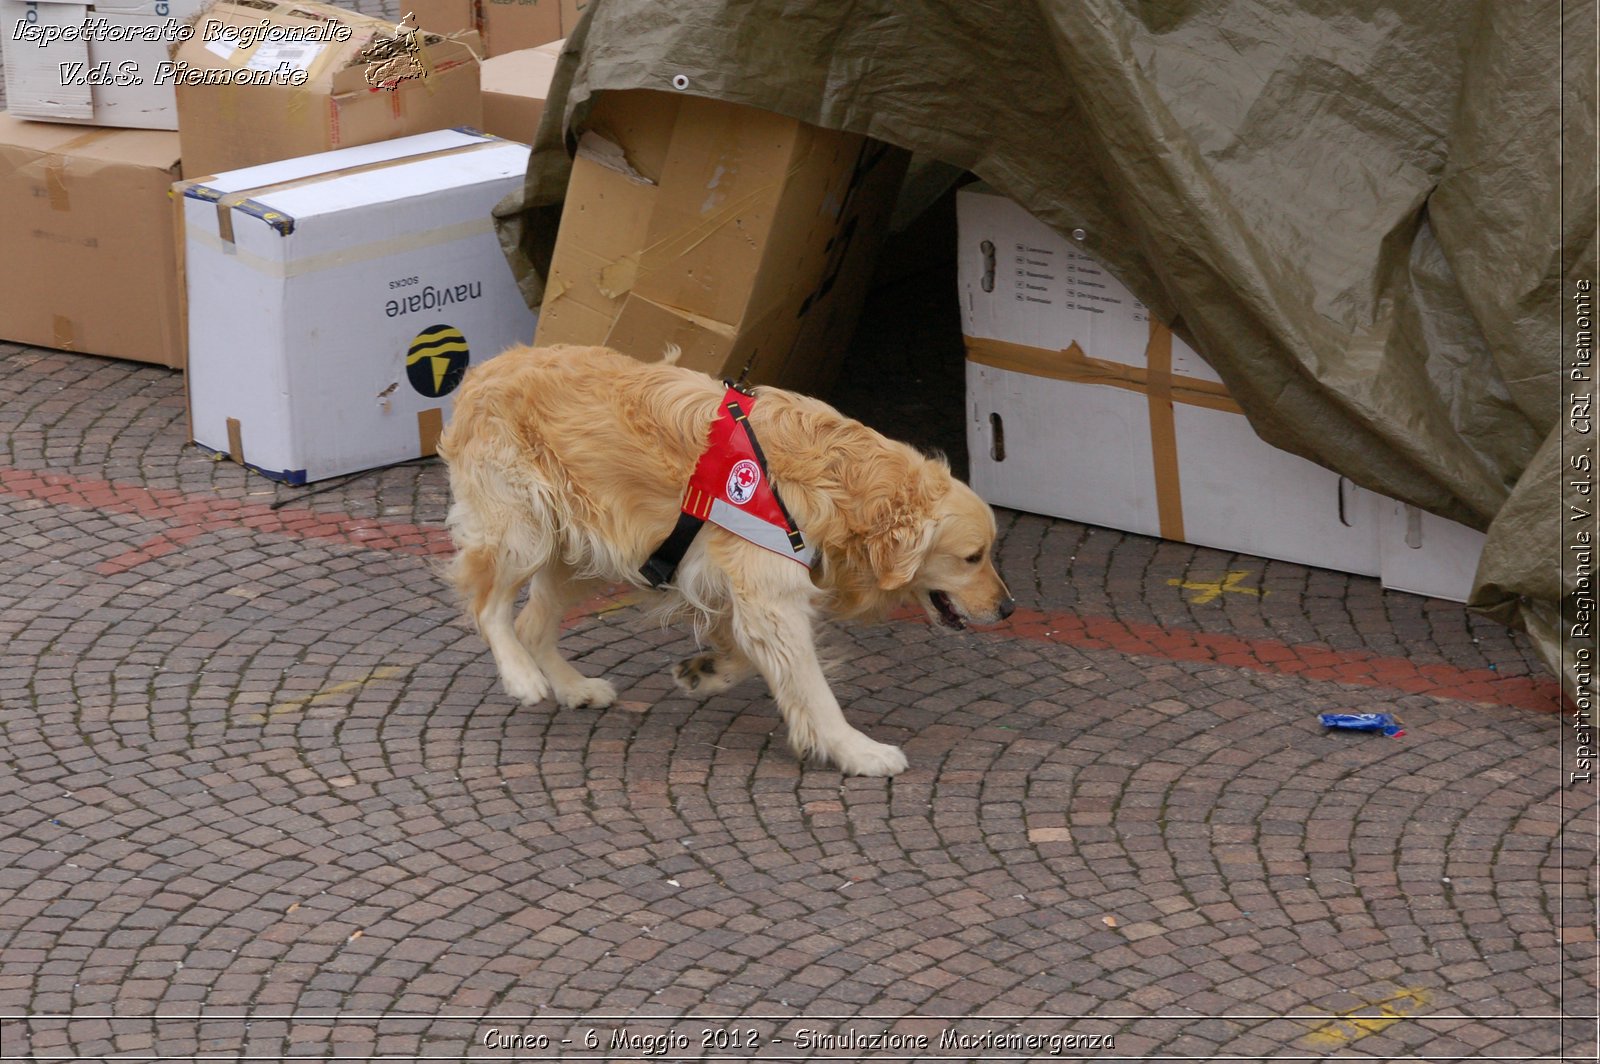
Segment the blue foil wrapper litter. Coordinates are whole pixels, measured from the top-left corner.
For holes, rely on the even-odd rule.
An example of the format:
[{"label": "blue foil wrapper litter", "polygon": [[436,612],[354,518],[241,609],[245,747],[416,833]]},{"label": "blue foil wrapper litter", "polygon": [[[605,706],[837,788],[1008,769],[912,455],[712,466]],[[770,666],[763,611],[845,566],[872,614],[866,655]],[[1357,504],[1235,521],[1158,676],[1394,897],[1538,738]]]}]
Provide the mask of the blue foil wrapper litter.
[{"label": "blue foil wrapper litter", "polygon": [[1404,727],[1398,719],[1391,714],[1385,713],[1325,713],[1318,716],[1323,727],[1362,731],[1380,731],[1384,734],[1392,737],[1404,734]]}]

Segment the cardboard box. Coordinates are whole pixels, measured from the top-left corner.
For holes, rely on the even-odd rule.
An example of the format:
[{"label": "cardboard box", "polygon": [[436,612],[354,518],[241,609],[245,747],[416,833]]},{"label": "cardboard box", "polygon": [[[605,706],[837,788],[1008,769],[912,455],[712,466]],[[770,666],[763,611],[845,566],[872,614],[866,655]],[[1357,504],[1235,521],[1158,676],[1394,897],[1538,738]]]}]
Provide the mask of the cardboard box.
[{"label": "cardboard box", "polygon": [[576,26],[589,0],[410,0],[402,9],[416,13],[418,26],[445,36],[458,33],[475,32],[482,38],[485,56],[492,57],[526,49],[565,38]]},{"label": "cardboard box", "polygon": [[1469,598],[1486,537],[1484,533],[1395,500],[1376,497],[1381,508],[1380,539],[1381,579],[1384,587],[1464,603]]},{"label": "cardboard box", "polygon": [[958,194],[959,280],[968,358],[968,443],[973,487],[991,503],[1169,539],[1367,575],[1379,575],[1377,497],[1357,489],[1334,472],[1260,441],[1214,371],[1087,254],[1008,199],[977,185]]},{"label": "cardboard box", "polygon": [[27,121],[0,112],[0,248],[0,337],[16,342],[181,367],[183,363],[175,244],[168,191],[178,172],[178,136],[166,131],[107,129]]},{"label": "cardboard box", "polygon": [[368,45],[396,36],[397,25],[315,0],[219,0],[198,16],[195,34],[174,49],[172,60],[178,69],[177,98],[185,177],[194,177],[434,130],[462,127],[482,128],[482,108],[475,40],[448,40],[433,34],[420,34],[420,56],[389,88],[373,87],[368,76],[377,66],[361,57]]},{"label": "cardboard box", "polygon": [[203,0],[0,0],[0,57],[4,65],[7,109],[15,116],[41,120],[133,128],[176,130],[177,118],[173,82],[162,74],[170,46],[182,33],[186,18],[199,9]]},{"label": "cardboard box", "polygon": [[959,275],[967,356],[969,454],[974,488],[991,503],[1128,531],[1376,577],[1385,588],[1462,602],[1469,598],[1485,534],[1359,487],[1326,469],[1260,441],[1209,365],[1150,316],[1130,292],[1073,242],[1055,233],[1019,206],[979,185],[958,193]]},{"label": "cardboard box", "polygon": [[474,31],[478,32],[486,48],[487,39],[478,23],[476,12],[478,0],[408,0],[405,6],[407,11],[415,16],[416,24],[423,30],[444,36]]},{"label": "cardboard box", "polygon": [[532,338],[535,325],[500,249],[490,213],[495,204],[524,179],[528,147],[468,131],[441,131],[226,173],[174,188],[184,242],[189,348],[188,392],[193,440],[276,479],[298,484],[434,453],[456,386],[468,366]]},{"label": "cardboard box", "polygon": [[657,359],[669,343],[682,349],[680,364],[719,376],[816,392],[834,376],[857,315],[906,163],[906,153],[853,134],[822,130],[782,116],[721,101],[647,91],[603,93],[579,142],[540,316],[539,343],[605,344],[645,360]]},{"label": "cardboard box", "polygon": [[484,119],[483,130],[491,134],[525,143],[531,143],[542,116],[549,88],[564,41],[559,40],[538,47],[508,53],[485,60],[481,68]]}]

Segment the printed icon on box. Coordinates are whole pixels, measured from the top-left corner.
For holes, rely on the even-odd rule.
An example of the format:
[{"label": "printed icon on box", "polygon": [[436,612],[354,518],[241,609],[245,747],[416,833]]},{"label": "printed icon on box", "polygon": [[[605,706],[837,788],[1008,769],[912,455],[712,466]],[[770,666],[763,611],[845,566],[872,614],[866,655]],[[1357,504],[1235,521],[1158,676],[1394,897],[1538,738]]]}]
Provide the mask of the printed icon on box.
[{"label": "printed icon on box", "polygon": [[466,339],[459,329],[445,324],[436,324],[422,331],[410,344],[406,360],[407,378],[418,393],[431,398],[441,397],[453,391],[460,383],[468,366],[470,355]]},{"label": "printed icon on box", "polygon": [[408,12],[397,26],[395,34],[390,37],[375,37],[357,56],[366,66],[364,77],[369,86],[393,91],[401,81],[422,77],[425,72],[421,58],[422,36],[415,22],[415,13]]}]

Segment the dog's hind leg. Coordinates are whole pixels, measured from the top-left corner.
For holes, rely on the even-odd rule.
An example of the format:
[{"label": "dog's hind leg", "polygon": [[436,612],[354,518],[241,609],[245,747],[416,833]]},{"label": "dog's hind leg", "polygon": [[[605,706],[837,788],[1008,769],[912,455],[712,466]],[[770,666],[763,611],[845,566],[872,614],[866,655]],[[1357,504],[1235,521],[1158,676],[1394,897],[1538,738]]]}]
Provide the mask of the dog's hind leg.
[{"label": "dog's hind leg", "polygon": [[507,693],[526,705],[538,702],[550,692],[550,685],[534,657],[518,638],[514,623],[514,607],[519,588],[528,575],[510,570],[493,547],[478,547],[463,551],[454,559],[452,576],[465,601],[469,604],[480,632],[490,649]]},{"label": "dog's hind leg", "polygon": [[557,701],[566,708],[603,708],[612,704],[616,696],[615,688],[605,679],[585,677],[561,656],[557,645],[562,617],[569,607],[583,598],[586,592],[600,586],[598,582],[574,580],[564,566],[553,563],[533,575],[528,586],[528,600],[516,622],[517,636],[549,681]]}]

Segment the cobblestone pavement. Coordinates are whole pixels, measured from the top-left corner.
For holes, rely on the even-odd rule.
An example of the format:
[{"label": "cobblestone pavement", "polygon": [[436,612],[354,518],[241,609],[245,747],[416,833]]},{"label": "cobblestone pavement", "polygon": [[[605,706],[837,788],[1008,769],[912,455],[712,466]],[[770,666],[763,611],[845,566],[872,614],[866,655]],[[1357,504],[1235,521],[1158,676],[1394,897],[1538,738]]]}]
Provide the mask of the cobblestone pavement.
[{"label": "cobblestone pavement", "polygon": [[[1121,1059],[1588,1059],[1596,1051],[1593,795],[1564,787],[1564,724],[1555,687],[1521,640],[1451,604],[1381,591],[1374,581],[1003,512],[1000,556],[1022,606],[1005,629],[948,637],[914,621],[839,629],[829,637],[842,701],[865,731],[905,745],[912,769],[888,782],[797,764],[759,682],[698,703],[677,695],[664,670],[693,646],[621,593],[574,616],[565,640],[580,668],[617,680],[621,701],[605,712],[520,708],[498,690],[488,654],[451,605],[432,565],[445,550],[443,470],[431,463],[393,468],[316,495],[277,486],[186,446],[182,377],[159,368],[2,344],[4,453],[0,468],[0,728],[0,1048],[7,1059],[311,1057],[856,1059],[892,1045],[887,1057]],[[916,331],[894,340],[868,320],[862,345],[878,352],[836,396],[849,409],[893,379],[911,399],[875,410],[892,428],[949,431],[916,404],[915,372],[947,391],[960,364],[919,362]],[[1395,710],[1409,728],[1402,738],[1322,731],[1318,711]]]},{"label": "cobblestone pavement", "polygon": [[[948,637],[911,621],[833,631],[836,688],[857,725],[906,749],[912,768],[892,781],[852,779],[795,761],[759,682],[698,703],[677,694],[664,671],[693,641],[656,625],[623,593],[576,613],[563,643],[582,669],[617,681],[621,701],[604,712],[518,707],[499,691],[486,649],[460,619],[431,566],[447,550],[443,470],[431,463],[389,469],[321,494],[278,487],[186,446],[182,377],[157,368],[0,343],[0,1059],[1150,1059],[1588,1060],[1596,1058],[1595,793],[1563,785],[1573,756],[1555,685],[1521,639],[1448,603],[1381,591],[1374,581],[1003,511],[1001,561],[1022,605],[1005,629]],[[889,325],[866,319],[856,374],[834,396],[842,407],[900,436],[960,455],[959,373],[942,309],[912,307]],[[1396,711],[1408,726],[1401,738],[1323,732],[1319,711]]]}]

